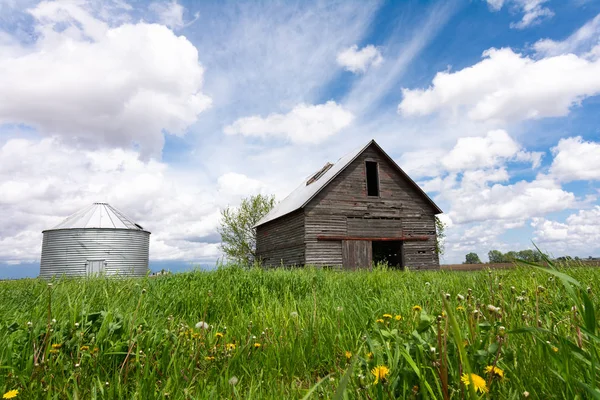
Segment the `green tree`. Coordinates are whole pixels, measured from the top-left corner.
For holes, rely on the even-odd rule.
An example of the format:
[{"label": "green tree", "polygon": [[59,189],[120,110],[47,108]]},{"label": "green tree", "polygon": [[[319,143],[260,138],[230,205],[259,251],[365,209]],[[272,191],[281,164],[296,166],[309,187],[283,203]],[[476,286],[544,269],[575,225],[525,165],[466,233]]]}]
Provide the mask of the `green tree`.
[{"label": "green tree", "polygon": [[479,257],[476,253],[472,252],[466,255],[466,259],[464,263],[465,264],[480,264],[482,263]]},{"label": "green tree", "polygon": [[519,258],[518,255],[518,253],[514,251],[509,251],[503,255],[503,261],[501,262],[513,262]]},{"label": "green tree", "polygon": [[275,197],[258,194],[243,199],[239,207],[229,207],[221,211],[220,227],[218,229],[222,239],[221,248],[227,258],[242,265],[251,265],[256,259],[256,230],[253,226],[275,206]]},{"label": "green tree", "polygon": [[504,262],[504,256],[501,251],[495,250],[490,250],[488,253],[489,263],[500,263]]},{"label": "green tree", "polygon": [[436,214],[435,218],[436,236],[435,250],[438,255],[443,255],[445,251],[445,239],[446,235],[445,233],[446,225]]}]

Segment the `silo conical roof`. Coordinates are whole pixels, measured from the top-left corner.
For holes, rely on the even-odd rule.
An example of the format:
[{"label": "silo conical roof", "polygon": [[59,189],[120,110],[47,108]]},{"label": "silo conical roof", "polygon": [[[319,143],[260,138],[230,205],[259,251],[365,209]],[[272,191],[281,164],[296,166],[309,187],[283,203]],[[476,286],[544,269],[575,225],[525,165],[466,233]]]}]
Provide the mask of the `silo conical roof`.
[{"label": "silo conical roof", "polygon": [[67,218],[62,223],[51,229],[74,229],[97,228],[122,229],[143,230],[142,227],[134,222],[128,217],[107,203],[93,203],[93,204],[73,214]]}]

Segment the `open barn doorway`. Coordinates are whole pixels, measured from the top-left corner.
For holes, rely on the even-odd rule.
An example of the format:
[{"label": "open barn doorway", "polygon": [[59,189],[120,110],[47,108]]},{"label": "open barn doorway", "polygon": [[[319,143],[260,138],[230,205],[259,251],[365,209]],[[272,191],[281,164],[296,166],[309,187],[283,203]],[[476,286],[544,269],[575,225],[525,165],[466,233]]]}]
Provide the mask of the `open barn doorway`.
[{"label": "open barn doorway", "polygon": [[386,263],[390,268],[404,269],[403,254],[403,241],[372,241],[372,257],[373,263]]}]

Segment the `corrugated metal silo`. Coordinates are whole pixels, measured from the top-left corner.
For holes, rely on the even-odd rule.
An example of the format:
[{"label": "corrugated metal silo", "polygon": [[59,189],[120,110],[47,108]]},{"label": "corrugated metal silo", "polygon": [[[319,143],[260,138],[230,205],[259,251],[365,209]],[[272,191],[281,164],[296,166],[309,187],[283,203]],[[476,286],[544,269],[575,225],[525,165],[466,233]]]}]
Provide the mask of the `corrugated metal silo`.
[{"label": "corrugated metal silo", "polygon": [[43,236],[40,270],[40,276],[47,278],[54,276],[81,276],[98,273],[110,275],[144,276],[148,270],[149,252],[149,237],[150,233],[107,203],[96,203],[72,215],[56,227],[42,232]]}]

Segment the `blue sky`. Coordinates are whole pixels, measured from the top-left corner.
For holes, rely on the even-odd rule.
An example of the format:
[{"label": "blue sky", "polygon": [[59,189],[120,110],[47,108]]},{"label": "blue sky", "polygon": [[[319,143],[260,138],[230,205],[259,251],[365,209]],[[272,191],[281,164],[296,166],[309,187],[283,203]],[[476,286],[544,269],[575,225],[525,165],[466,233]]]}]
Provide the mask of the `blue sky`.
[{"label": "blue sky", "polygon": [[444,210],[443,220],[448,224],[445,263],[463,262],[465,254],[475,250],[484,260],[488,251],[532,248],[532,241],[555,255],[600,256],[600,1],[517,0],[336,2],[231,2],[88,0],[54,2],[0,0],[0,243],[0,277],[36,276],[43,229],[50,228],[72,213],[96,201],[107,201],[151,231],[151,267],[187,269],[194,265],[213,265],[219,257],[218,211],[253,193],[275,194],[280,201],[311,172],[374,138]]}]

